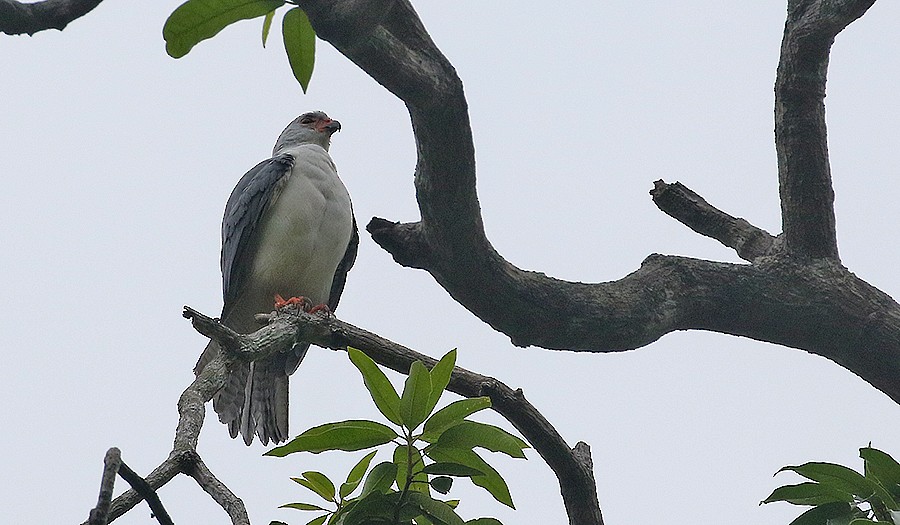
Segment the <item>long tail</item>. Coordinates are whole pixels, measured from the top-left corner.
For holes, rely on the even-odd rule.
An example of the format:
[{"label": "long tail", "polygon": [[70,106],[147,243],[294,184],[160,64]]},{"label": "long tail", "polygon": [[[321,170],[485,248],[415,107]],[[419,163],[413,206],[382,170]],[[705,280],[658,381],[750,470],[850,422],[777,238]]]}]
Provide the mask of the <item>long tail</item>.
[{"label": "long tail", "polygon": [[[292,350],[266,359],[248,363],[235,362],[231,364],[225,386],[213,398],[213,406],[221,422],[227,425],[232,439],[240,434],[248,447],[257,435],[264,446],[270,442],[279,443],[288,439],[288,378],[297,368],[308,350],[308,344],[294,345]],[[219,346],[212,340],[203,352],[194,370],[197,375],[219,353]]]}]

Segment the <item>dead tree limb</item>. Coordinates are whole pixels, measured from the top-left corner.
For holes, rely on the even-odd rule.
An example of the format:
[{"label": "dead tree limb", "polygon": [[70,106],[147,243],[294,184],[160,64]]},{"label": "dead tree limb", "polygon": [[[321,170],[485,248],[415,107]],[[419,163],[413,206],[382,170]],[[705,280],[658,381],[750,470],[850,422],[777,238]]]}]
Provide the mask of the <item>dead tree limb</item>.
[{"label": "dead tree limb", "polygon": [[775,134],[782,216],[786,251],[795,257],[839,260],[833,204],[834,199],[827,145],[824,98],[830,50],[836,35],[865,12],[876,0],[811,1],[790,0],[775,83]]},{"label": "dead tree limb", "polygon": [[654,189],[650,191],[654,203],[664,212],[702,235],[716,239],[726,246],[735,250],[739,257],[750,262],[769,253],[776,238],[764,230],[753,225],[744,219],[734,217],[712,206],[703,198],[679,182],[669,184],[659,180],[654,183]]},{"label": "dead tree limb", "polygon": [[106,525],[108,522],[109,511],[113,493],[115,480],[121,462],[121,458],[119,449],[113,447],[108,450],[104,459],[104,467],[100,485],[100,489],[97,506],[89,512],[88,525]]},{"label": "dead tree limb", "polygon": [[128,482],[131,486],[148,504],[153,515],[161,525],[173,525],[173,521],[164,507],[155,490],[141,477],[123,462],[121,462],[118,472],[121,477]]},{"label": "dead tree limb", "polygon": [[[642,347],[673,331],[695,329],[731,334],[801,349],[827,358],[855,373],[894,400],[900,401],[900,304],[840,265],[835,240],[832,190],[827,157],[823,101],[828,54],[835,35],[866,11],[874,0],[790,0],[776,88],[776,124],[784,242],[772,242],[762,230],[743,224],[723,240],[754,261],[749,266],[651,254],[636,271],[616,281],[590,284],[555,279],[538,272],[523,271],[504,259],[486,238],[477,196],[473,139],[461,80],[428,34],[408,0],[300,0],[318,34],[404,102],[410,113],[418,154],[414,183],[422,220],[404,224],[374,217],[366,227],[375,241],[401,265],[427,270],[454,299],[517,345],[590,352],[614,352]],[[678,218],[700,233],[722,239],[722,213]],[[755,228],[759,242],[744,239]]]},{"label": "dead tree limb", "polygon": [[[196,450],[199,434],[203,424],[205,413],[205,403],[211,399],[214,393],[224,385],[225,379],[226,358],[220,355],[212,361],[181,395],[178,404],[179,418],[173,448],[168,457],[144,479],[151,493],[163,486],[179,474],[186,474],[190,476],[223,507],[234,525],[249,525],[249,519],[243,503],[215,477],[205,465]],[[108,520],[112,521],[129,511],[144,499],[148,489],[142,487],[141,493],[133,488],[126,491],[112,501],[109,507]],[[89,525],[88,521],[82,525]]]},{"label": "dead tree limb", "polygon": [[14,0],[0,0],[0,32],[10,35],[17,35],[24,34],[33,35],[40,31],[51,29],[63,30],[69,23],[87,14],[100,4],[103,0],[47,0],[31,3],[25,3]]}]

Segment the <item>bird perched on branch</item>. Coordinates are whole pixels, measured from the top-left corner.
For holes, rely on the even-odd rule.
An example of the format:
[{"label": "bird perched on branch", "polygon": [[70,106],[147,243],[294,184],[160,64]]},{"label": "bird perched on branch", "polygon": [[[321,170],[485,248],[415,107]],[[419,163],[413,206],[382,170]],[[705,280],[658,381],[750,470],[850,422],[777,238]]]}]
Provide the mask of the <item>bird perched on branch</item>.
[{"label": "bird perched on branch", "polygon": [[[276,141],[272,157],[256,165],[240,179],[227,202],[222,227],[221,269],[223,276],[224,307],[221,316],[222,323],[240,333],[251,333],[259,328],[254,314],[271,311],[274,299],[276,308],[288,303],[303,303],[332,311],[336,308],[349,271],[355,260],[359,238],[348,192],[341,181],[328,151],[332,135],[342,127],[320,110],[303,114],[288,125]],[[288,376],[296,370],[308,350],[309,343],[299,343],[287,352],[248,363],[233,362],[225,385],[213,398],[213,406],[234,439],[240,432],[245,443],[250,446],[255,434],[265,446],[269,441],[282,442],[288,438]],[[197,375],[219,352],[219,346],[211,340],[194,368]]]}]

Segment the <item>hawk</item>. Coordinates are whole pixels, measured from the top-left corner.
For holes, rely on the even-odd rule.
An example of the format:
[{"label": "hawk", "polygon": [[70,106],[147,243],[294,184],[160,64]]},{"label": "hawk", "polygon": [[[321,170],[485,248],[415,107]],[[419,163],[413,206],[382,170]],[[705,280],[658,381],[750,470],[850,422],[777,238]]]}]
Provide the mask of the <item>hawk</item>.
[{"label": "hawk", "polygon": [[[220,322],[240,333],[250,333],[260,328],[253,315],[271,310],[273,298],[277,307],[287,303],[282,297],[304,298],[311,304],[332,311],[336,309],[349,271],[355,261],[359,237],[349,195],[328,152],[332,135],[342,127],[320,110],[303,114],[290,123],[276,140],[272,157],[257,164],[240,179],[227,202],[222,225],[221,265],[224,303]],[[248,446],[257,435],[263,445],[285,441],[288,436],[288,378],[298,367],[310,345],[302,342],[287,352],[251,362],[234,362],[229,369],[226,384],[213,398],[213,406],[221,422],[227,424],[232,439],[240,433]],[[212,340],[202,354],[194,370],[197,375],[221,350]]]}]

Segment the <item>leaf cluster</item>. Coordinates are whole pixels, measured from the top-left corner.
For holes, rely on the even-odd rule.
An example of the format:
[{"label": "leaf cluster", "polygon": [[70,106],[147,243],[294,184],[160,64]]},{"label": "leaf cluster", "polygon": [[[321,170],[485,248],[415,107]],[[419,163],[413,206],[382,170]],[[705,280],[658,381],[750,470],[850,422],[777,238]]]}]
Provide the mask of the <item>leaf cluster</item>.
[{"label": "leaf cluster", "polygon": [[[213,37],[227,26],[242,20],[263,17],[262,43],[265,47],[276,10],[287,3],[283,0],[188,0],[173,11],[164,24],[163,33],[167,53],[174,58],[182,58],[199,42]],[[304,93],[307,91],[314,67],[316,35],[305,12],[300,7],[294,7],[286,12],[282,20],[282,32],[284,45],[290,66],[295,77],[300,84]]]},{"label": "leaf cluster", "polygon": [[470,420],[468,416],[491,406],[490,398],[483,397],[458,400],[436,411],[437,404],[450,379],[456,358],[456,350],[449,352],[429,371],[419,360],[412,364],[402,392],[398,394],[391,382],[374,361],[359,350],[350,348],[348,352],[351,361],[359,371],[376,407],[392,426],[375,421],[351,420],[325,424],[307,430],[288,443],[268,451],[266,455],[281,457],[298,452],[320,453],[331,450],[354,451],[393,444],[392,458],[368,468],[377,451],[370,452],[355,465],[339,488],[324,474],[311,470],[292,480],[308,489],[333,506],[332,510],[309,503],[289,503],[281,507],[324,512],[306,525],[368,525],[381,524],[404,525],[501,525],[495,518],[481,518],[465,521],[456,513],[457,500],[444,500],[434,496],[448,494],[456,478],[467,478],[490,493],[500,503],[515,508],[506,482],[498,472],[486,462],[476,448],[503,453],[515,458],[525,458],[523,450],[529,446],[521,439],[496,426]]},{"label": "leaf cluster", "polygon": [[792,521],[790,525],[864,525],[878,523],[900,524],[900,465],[889,454],[874,448],[866,447],[860,449],[860,457],[865,461],[863,474],[842,465],[823,462],[811,462],[796,466],[786,466],[778,471],[793,471],[811,481],[778,487],[760,504],[783,501],[797,505],[809,505],[813,507]]}]

